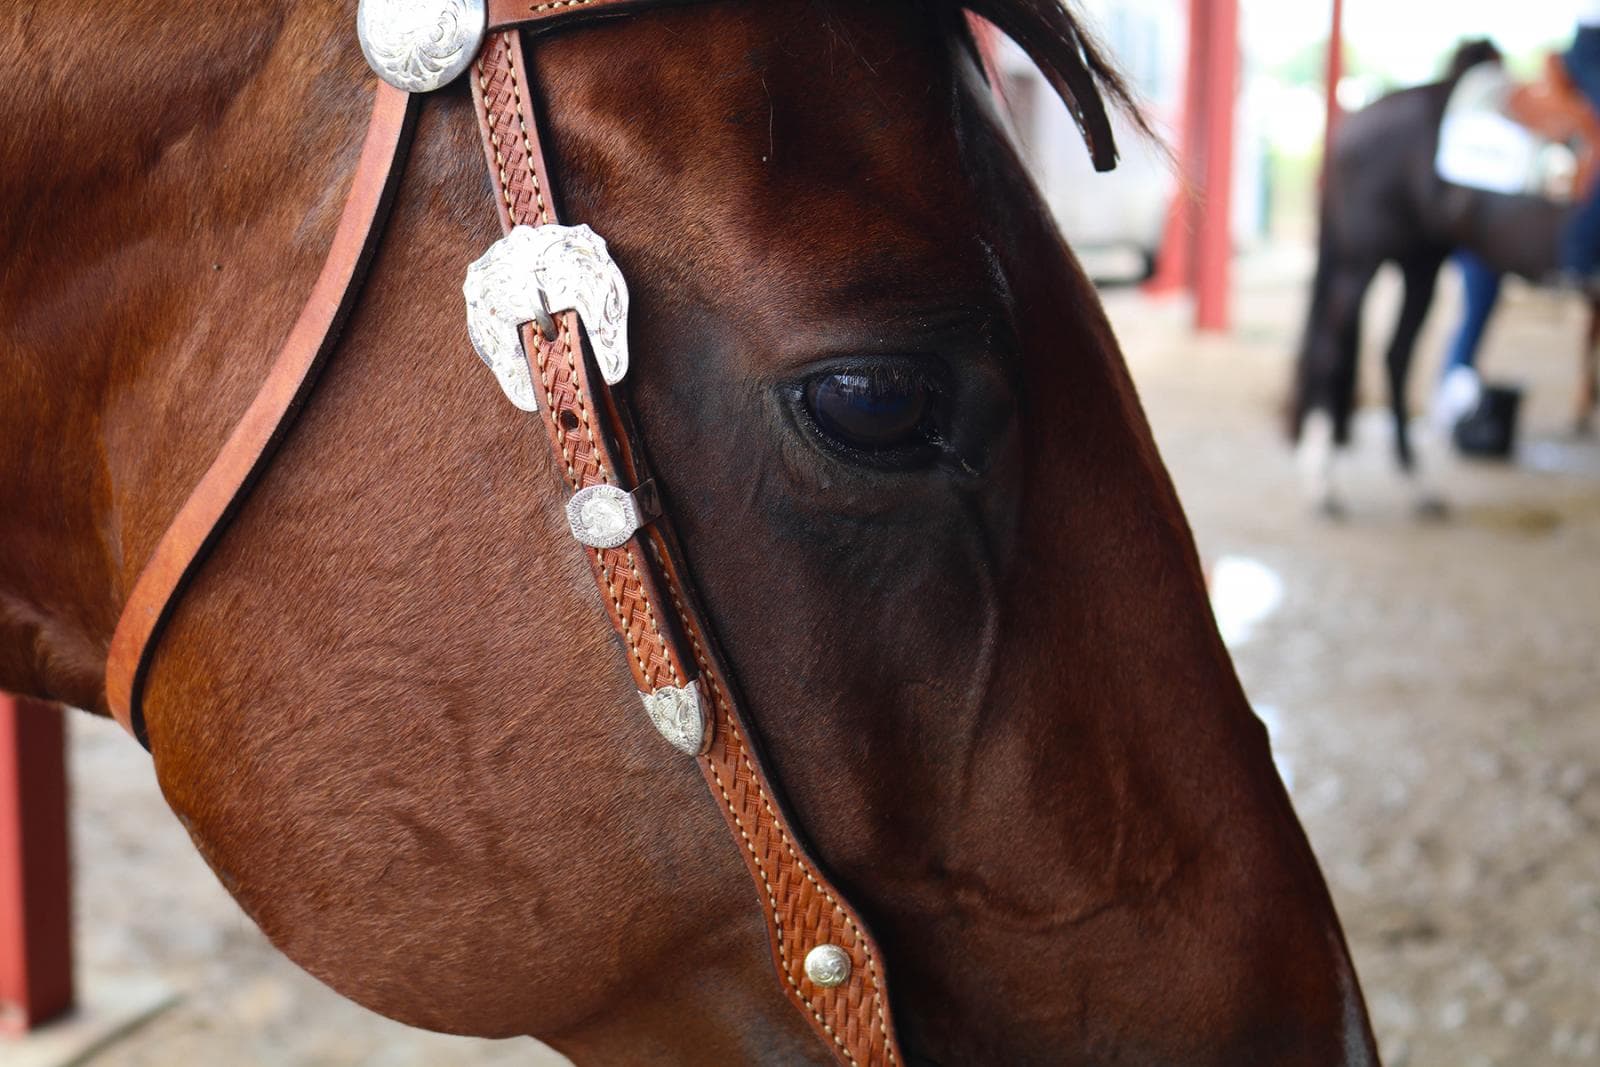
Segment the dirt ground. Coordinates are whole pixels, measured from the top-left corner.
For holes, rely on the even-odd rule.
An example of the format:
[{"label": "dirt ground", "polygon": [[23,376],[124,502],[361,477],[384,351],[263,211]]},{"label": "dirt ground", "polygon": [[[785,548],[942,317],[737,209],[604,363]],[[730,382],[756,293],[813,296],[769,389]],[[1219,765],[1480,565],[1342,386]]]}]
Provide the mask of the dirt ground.
[{"label": "dirt ground", "polygon": [[[1448,522],[1419,522],[1391,470],[1388,419],[1375,412],[1364,422],[1349,486],[1350,518],[1338,526],[1307,517],[1273,421],[1302,292],[1293,257],[1251,268],[1234,339],[1195,344],[1136,310],[1137,297],[1118,295],[1113,301],[1131,363],[1207,560],[1241,557],[1268,567],[1282,582],[1282,603],[1234,650],[1241,677],[1271,727],[1297,803],[1343,916],[1388,1065],[1525,1067],[1600,1062],[1600,448],[1567,439],[1581,311],[1538,294],[1520,294],[1495,326],[1484,359],[1485,374],[1528,384],[1527,431],[1517,467],[1462,465],[1434,456],[1439,483],[1454,508]],[[1370,320],[1366,400],[1381,402],[1379,357],[1395,295],[1388,286]],[[1416,397],[1420,403],[1454,314],[1454,291],[1431,321]]]},{"label": "dirt ground", "polygon": [[[1389,470],[1385,422],[1376,414],[1363,422],[1348,519],[1335,526],[1306,514],[1275,419],[1304,290],[1304,255],[1257,256],[1244,270],[1237,331],[1227,340],[1194,340],[1178,304],[1155,305],[1130,290],[1108,296],[1136,377],[1208,561],[1244,682],[1270,725],[1295,797],[1340,907],[1390,1067],[1524,1067],[1600,1062],[1600,555],[1600,446],[1564,440],[1580,312],[1546,298],[1518,294],[1491,338],[1486,370],[1532,386],[1523,454],[1514,468],[1438,464],[1439,480],[1455,507],[1447,522],[1418,522]],[[347,1003],[278,957],[219,888],[160,801],[146,760],[109,725],[80,719],[72,726],[83,969],[101,978],[159,976],[182,993],[177,1005],[94,1060],[105,1067],[195,1064],[396,1067],[560,1063],[529,1042],[473,1042],[410,1031]],[[1456,297],[1448,284],[1423,350],[1436,355]]]}]

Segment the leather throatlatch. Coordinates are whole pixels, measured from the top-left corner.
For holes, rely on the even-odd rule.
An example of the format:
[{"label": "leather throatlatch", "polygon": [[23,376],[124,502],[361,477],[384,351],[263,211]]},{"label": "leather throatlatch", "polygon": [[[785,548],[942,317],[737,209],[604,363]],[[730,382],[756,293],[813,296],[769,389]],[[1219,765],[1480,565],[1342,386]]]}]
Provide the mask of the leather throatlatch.
[{"label": "leather throatlatch", "polygon": [[208,550],[266,466],[313,386],[359,296],[366,271],[381,239],[420,98],[379,82],[365,140],[328,256],[310,295],[260,389],[207,472],[170,523],[128,597],[109,646],[106,681],[108,705],[117,721],[148,747],[140,704],[144,680],[163,627]]}]

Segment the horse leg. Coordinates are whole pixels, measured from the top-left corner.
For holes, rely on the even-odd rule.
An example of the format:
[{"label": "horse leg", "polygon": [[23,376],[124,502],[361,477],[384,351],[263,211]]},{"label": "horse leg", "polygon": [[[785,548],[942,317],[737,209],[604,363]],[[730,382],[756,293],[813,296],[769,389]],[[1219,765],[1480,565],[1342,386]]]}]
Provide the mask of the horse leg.
[{"label": "horse leg", "polygon": [[1376,262],[1319,266],[1319,295],[1301,357],[1299,407],[1302,412],[1299,457],[1303,489],[1312,505],[1327,517],[1338,517],[1343,511],[1338,485],[1337,468],[1340,455],[1349,445],[1360,352],[1361,314],[1365,296],[1377,269]]},{"label": "horse leg", "polygon": [[1580,382],[1574,430],[1575,436],[1588,437],[1594,433],[1594,415],[1596,408],[1600,406],[1600,299],[1590,302],[1590,317],[1583,350],[1580,354]]},{"label": "horse leg", "polygon": [[1419,469],[1411,439],[1407,398],[1409,375],[1418,337],[1434,299],[1442,257],[1431,254],[1403,262],[1404,296],[1402,308],[1386,357],[1391,412],[1394,420],[1396,457],[1401,471],[1411,482],[1418,512],[1426,516],[1437,516],[1444,510],[1442,499],[1426,480]]}]

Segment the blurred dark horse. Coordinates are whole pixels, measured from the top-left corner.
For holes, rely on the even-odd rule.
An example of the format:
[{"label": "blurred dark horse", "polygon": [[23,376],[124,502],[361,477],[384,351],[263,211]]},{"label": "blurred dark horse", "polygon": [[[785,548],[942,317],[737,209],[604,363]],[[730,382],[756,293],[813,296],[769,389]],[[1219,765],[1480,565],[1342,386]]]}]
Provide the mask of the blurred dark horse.
[{"label": "blurred dark horse", "polygon": [[[1487,39],[1462,43],[1442,80],[1392,93],[1346,118],[1331,146],[1321,203],[1319,252],[1309,316],[1298,361],[1291,413],[1291,434],[1301,445],[1312,494],[1326,510],[1338,507],[1331,475],[1332,449],[1348,446],[1356,389],[1363,301],[1376,273],[1385,262],[1398,266],[1404,278],[1404,301],[1386,356],[1391,411],[1395,420],[1397,457],[1402,470],[1413,477],[1418,473],[1407,421],[1406,387],[1416,341],[1432,303],[1441,266],[1454,250],[1473,251],[1493,268],[1537,281],[1555,273],[1560,235],[1571,208],[1543,197],[1505,195],[1449,184],[1434,169],[1441,123],[1456,82],[1474,65],[1500,60],[1499,50]],[[1594,326],[1586,338],[1580,421],[1595,405]],[[1438,503],[1419,482],[1419,504],[1435,509]],[[1328,421],[1310,420],[1320,412]]]}]

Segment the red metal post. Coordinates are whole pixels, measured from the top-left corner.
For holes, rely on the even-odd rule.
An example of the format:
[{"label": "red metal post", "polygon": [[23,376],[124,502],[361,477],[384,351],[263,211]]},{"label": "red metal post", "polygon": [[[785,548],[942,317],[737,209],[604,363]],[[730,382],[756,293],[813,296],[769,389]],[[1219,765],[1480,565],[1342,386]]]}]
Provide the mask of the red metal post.
[{"label": "red metal post", "polygon": [[64,715],[56,706],[0,694],[0,1036],[21,1034],[71,1010],[73,1003],[70,872]]},{"label": "red metal post", "polygon": [[1239,77],[1238,0],[1207,0],[1207,18],[1202,28],[1206,43],[1204,107],[1205,113],[1204,197],[1196,240],[1196,327],[1203,331],[1227,331],[1231,318],[1231,269],[1233,254],[1232,215],[1235,117]]},{"label": "red metal post", "polygon": [[1155,293],[1191,289],[1196,296],[1196,325],[1199,330],[1226,331],[1230,322],[1234,124],[1239,72],[1238,0],[1190,0],[1187,66],[1182,121],[1179,133],[1179,182],[1164,239],[1158,273],[1147,288]]},{"label": "red metal post", "polygon": [[1200,165],[1203,158],[1205,37],[1202,29],[1205,24],[1207,0],[1189,0],[1188,7],[1186,68],[1177,139],[1178,186],[1174,194],[1159,254],[1157,270],[1145,288],[1151,293],[1167,293],[1193,289],[1196,258],[1193,245],[1197,230],[1204,178]]},{"label": "red metal post", "polygon": [[1337,90],[1343,75],[1343,49],[1344,41],[1342,31],[1344,0],[1332,0],[1332,21],[1326,59],[1325,80],[1326,107],[1324,160],[1328,159],[1333,137],[1342,114],[1338,99]]}]

